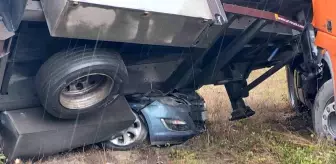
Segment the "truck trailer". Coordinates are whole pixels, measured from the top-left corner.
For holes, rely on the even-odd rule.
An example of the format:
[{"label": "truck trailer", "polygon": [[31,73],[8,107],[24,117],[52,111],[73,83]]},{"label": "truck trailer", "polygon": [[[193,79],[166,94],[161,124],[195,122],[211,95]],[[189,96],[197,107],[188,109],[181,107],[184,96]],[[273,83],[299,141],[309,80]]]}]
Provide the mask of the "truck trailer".
[{"label": "truck trailer", "polygon": [[[256,113],[242,99],[249,96],[249,91],[282,68],[286,67],[290,100],[293,109],[298,112],[311,111],[315,131],[320,137],[336,138],[336,117],[334,103],[336,60],[335,37],[333,22],[336,18],[331,7],[336,4],[332,1],[284,0],[260,0],[247,2],[243,0],[145,0],[141,1],[133,0],[0,0],[0,121],[0,129],[5,155],[11,160],[19,157],[36,158],[87,145],[101,143],[109,148],[129,149],[139,144],[147,137],[152,145],[178,144],[204,131],[206,108],[205,102],[195,91],[206,84],[223,85],[226,89],[232,106],[231,121],[248,118]],[[271,68],[251,83],[247,83],[247,79],[252,71],[260,68]]]}]

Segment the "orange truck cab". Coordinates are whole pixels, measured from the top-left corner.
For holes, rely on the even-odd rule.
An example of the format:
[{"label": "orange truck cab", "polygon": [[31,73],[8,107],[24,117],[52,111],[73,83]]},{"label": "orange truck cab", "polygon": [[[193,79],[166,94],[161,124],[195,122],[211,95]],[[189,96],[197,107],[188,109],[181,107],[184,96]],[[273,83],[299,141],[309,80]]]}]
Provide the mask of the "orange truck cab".
[{"label": "orange truck cab", "polygon": [[[336,31],[335,27],[336,19],[336,11],[334,8],[336,5],[336,1],[330,0],[313,0],[313,19],[312,24],[315,28],[317,30],[315,44],[319,47],[323,49],[323,55],[328,55],[330,59],[331,68],[332,72],[336,72]],[[333,76],[333,80],[336,81],[336,77]],[[335,86],[334,84],[334,88],[336,88]]]},{"label": "orange truck cab", "polygon": [[[306,19],[310,17],[312,21],[306,23],[305,28],[301,35],[301,45],[302,55],[291,64],[287,66],[287,75],[290,101],[293,108],[299,111],[304,111],[311,110],[314,128],[318,136],[335,140],[336,138],[336,119],[335,104],[336,82],[336,26],[336,9],[335,11],[336,1],[332,0],[312,0],[312,11],[305,13],[301,19]],[[311,13],[311,16],[310,16],[306,13]]]}]

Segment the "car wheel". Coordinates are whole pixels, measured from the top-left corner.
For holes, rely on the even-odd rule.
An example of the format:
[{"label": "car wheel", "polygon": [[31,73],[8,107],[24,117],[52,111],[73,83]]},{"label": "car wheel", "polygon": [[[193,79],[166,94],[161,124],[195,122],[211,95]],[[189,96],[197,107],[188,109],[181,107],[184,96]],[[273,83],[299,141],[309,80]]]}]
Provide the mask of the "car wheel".
[{"label": "car wheel", "polygon": [[144,120],[142,116],[138,116],[136,113],[136,119],[134,123],[128,128],[124,130],[118,134],[114,136],[109,140],[102,143],[102,146],[105,148],[115,150],[129,150],[134,148],[143,146],[146,142],[148,133],[147,127]]},{"label": "car wheel", "polygon": [[118,53],[99,50],[87,50],[83,48],[78,48],[56,54],[47,60],[41,67],[36,76],[36,87],[38,95],[45,110],[52,115],[59,118],[70,119],[75,118],[80,114],[86,114],[99,111],[107,104],[113,102],[119,95],[123,93],[124,84],[128,79],[127,69]]},{"label": "car wheel", "polygon": [[322,86],[319,90],[314,103],[314,108],[312,112],[313,123],[315,131],[319,137],[334,139],[336,139],[336,115],[334,97],[334,93],[333,84],[332,80],[330,80],[325,83]]},{"label": "car wheel", "polygon": [[288,88],[289,102],[292,108],[293,109],[298,112],[301,112],[303,107],[302,107],[303,105],[297,96],[296,90],[295,86],[296,88],[295,82],[296,84],[295,75],[294,77],[295,72],[290,66],[286,66],[286,70],[287,84]]}]

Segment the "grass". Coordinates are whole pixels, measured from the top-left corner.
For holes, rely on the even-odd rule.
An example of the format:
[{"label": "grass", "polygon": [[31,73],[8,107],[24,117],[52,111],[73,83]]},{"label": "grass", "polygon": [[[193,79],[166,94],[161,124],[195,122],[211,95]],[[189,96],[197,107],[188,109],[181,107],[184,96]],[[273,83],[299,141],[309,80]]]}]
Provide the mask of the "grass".
[{"label": "grass", "polygon": [[[336,163],[336,148],[329,143],[317,140],[312,132],[310,120],[308,114],[297,115],[291,110],[288,101],[285,71],[282,70],[252,91],[246,101],[249,106],[258,113],[254,116],[244,120],[233,122],[228,121],[231,109],[224,86],[205,86],[198,91],[206,100],[208,111],[208,131],[182,145],[166,148],[155,148],[151,147],[138,150],[124,152],[106,151],[95,148],[85,151],[68,153],[61,155],[50,157],[39,163],[47,164],[66,163],[100,163],[104,164],[111,163],[121,164],[125,163],[164,164],[223,164],[227,163],[240,164],[325,164],[332,164]],[[249,81],[261,74],[263,70],[254,72]]]}]

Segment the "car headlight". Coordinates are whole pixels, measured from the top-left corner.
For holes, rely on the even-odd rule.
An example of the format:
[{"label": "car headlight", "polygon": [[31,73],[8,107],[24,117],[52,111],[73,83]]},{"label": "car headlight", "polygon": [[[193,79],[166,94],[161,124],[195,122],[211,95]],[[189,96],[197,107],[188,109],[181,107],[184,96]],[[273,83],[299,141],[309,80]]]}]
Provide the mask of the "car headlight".
[{"label": "car headlight", "polygon": [[186,122],[182,120],[172,119],[161,119],[162,122],[167,129],[175,131],[186,131],[190,129]]}]

